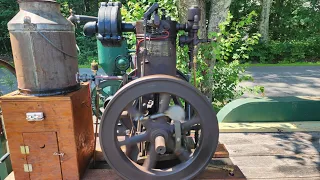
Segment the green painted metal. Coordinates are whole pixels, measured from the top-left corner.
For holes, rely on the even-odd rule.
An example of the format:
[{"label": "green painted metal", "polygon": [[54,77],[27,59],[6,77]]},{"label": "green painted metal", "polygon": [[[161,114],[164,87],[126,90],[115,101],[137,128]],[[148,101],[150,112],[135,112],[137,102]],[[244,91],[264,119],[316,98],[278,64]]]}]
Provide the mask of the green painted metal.
[{"label": "green painted metal", "polygon": [[117,58],[116,65],[117,68],[122,71],[125,71],[129,68],[130,64],[129,59],[127,58],[119,57],[121,58]]},{"label": "green painted metal", "polygon": [[106,74],[111,76],[114,75],[121,75],[121,71],[117,68],[115,63],[116,63],[117,58],[121,58],[123,59],[127,58],[129,61],[130,56],[129,55],[130,51],[128,50],[128,46],[126,40],[124,40],[126,39],[122,40],[121,46],[117,47],[107,47],[103,46],[101,42],[98,40],[97,39],[98,52],[99,64],[102,68]]},{"label": "green painted metal", "polygon": [[285,122],[308,121],[320,121],[320,97],[266,97],[264,98],[250,98],[238,99],[228,104],[219,111],[217,115],[219,122],[229,123],[233,122],[237,123],[246,122]]},{"label": "green painted metal", "polygon": [[[114,80],[110,80],[106,81],[102,81],[99,85],[99,89],[100,87],[101,89],[99,92],[101,96],[99,104],[100,109],[102,106],[103,108],[104,102],[105,100],[109,97],[114,95],[115,93],[120,87],[122,81]],[[91,92],[92,109],[94,114],[97,115],[96,112],[96,105],[95,107],[96,101],[96,97],[97,93],[96,91],[96,87],[94,87]],[[100,111],[99,110],[100,116],[102,116],[102,112]]]},{"label": "green painted metal", "polygon": [[[10,155],[4,162],[0,163],[0,180],[2,180],[6,178],[12,171],[11,161],[10,159]],[[7,153],[8,152],[7,149],[7,141],[3,133],[1,136],[0,134],[0,141],[1,139],[0,148],[0,157],[1,157]]]}]

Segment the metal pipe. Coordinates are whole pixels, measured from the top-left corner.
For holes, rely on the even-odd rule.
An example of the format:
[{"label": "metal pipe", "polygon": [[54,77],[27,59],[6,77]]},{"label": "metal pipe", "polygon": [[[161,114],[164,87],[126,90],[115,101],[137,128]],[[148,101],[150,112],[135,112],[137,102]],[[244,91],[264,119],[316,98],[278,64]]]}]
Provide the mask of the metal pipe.
[{"label": "metal pipe", "polygon": [[166,150],[165,140],[163,136],[159,135],[161,136],[157,136],[155,139],[155,150],[157,153],[162,155],[165,154]]},{"label": "metal pipe", "polygon": [[68,17],[68,20],[75,24],[76,23],[85,23],[93,21],[98,21],[98,17],[91,16],[81,15],[72,15]]},{"label": "metal pipe", "polygon": [[3,155],[0,159],[0,164],[4,162],[8,157],[10,154],[11,153],[7,153]]},{"label": "metal pipe", "polygon": [[135,23],[122,23],[121,26],[123,27],[120,29],[124,32],[134,32],[135,30]]},{"label": "metal pipe", "polygon": [[93,163],[93,167],[95,167],[96,163],[96,149],[97,147],[96,148],[97,139],[98,127],[100,116],[99,110],[100,110],[99,104],[101,103],[99,103],[100,97],[100,91],[101,89],[99,85],[99,80],[96,85],[96,102],[95,106],[96,114],[95,128],[94,137],[94,146]]},{"label": "metal pipe", "polygon": [[95,76],[96,79],[109,80],[123,80],[123,77],[121,76]]}]

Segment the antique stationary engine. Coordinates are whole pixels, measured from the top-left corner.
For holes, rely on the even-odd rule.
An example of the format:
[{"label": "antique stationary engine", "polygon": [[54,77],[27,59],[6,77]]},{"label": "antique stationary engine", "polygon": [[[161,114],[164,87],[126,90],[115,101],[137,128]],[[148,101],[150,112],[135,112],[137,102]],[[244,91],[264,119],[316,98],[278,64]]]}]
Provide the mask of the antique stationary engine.
[{"label": "antique stationary engine", "polygon": [[193,65],[194,48],[197,44],[209,41],[200,39],[197,35],[199,27],[200,15],[200,9],[196,7],[188,9],[187,23],[179,23],[166,16],[165,11],[160,11],[157,3],[153,4],[145,13],[142,20],[132,23],[122,22],[121,11],[121,2],[101,3],[98,16],[84,25],[84,33],[88,36],[96,36],[97,40],[105,47],[120,47],[124,39],[123,32],[131,32],[136,34],[136,59],[134,70],[130,73],[119,76],[85,75],[78,76],[78,80],[87,81],[94,81],[98,86],[101,81],[108,81],[121,80],[119,89],[106,105],[101,120],[99,136],[104,156],[111,167],[122,177],[126,179],[191,179],[198,175],[207,165],[215,152],[218,142],[219,130],[216,115],[208,99],[185,79],[177,77],[176,60],[176,42],[178,31],[183,31],[187,34],[179,37],[179,46],[188,45],[189,49],[190,69]]}]

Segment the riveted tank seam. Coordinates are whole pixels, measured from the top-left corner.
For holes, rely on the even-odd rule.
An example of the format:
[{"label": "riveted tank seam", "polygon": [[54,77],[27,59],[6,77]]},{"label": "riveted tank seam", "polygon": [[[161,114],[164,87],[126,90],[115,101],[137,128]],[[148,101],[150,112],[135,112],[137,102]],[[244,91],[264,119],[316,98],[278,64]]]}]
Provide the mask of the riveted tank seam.
[{"label": "riveted tank seam", "polygon": [[[34,82],[37,88],[38,87],[39,87],[37,72],[38,68],[37,70],[36,62],[34,61],[33,60],[33,65],[34,69],[33,73],[34,77]],[[35,58],[35,54],[34,47],[33,43],[30,43],[30,46],[32,54],[33,59]],[[32,37],[30,32],[28,33],[30,40],[30,42],[34,42],[33,37]]]}]

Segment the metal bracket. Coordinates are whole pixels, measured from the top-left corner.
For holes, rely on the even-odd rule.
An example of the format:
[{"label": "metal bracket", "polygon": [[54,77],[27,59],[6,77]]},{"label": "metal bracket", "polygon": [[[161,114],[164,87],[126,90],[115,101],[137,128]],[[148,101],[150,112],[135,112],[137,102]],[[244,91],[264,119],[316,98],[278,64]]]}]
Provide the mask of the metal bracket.
[{"label": "metal bracket", "polygon": [[29,148],[28,146],[20,146],[21,155],[22,154],[29,154],[30,153]]},{"label": "metal bracket", "polygon": [[30,112],[26,113],[26,120],[31,121],[43,121],[44,119],[44,113],[42,112]]},{"label": "metal bracket", "polygon": [[24,164],[24,172],[32,172],[33,168],[32,170],[32,165],[30,164]]}]

